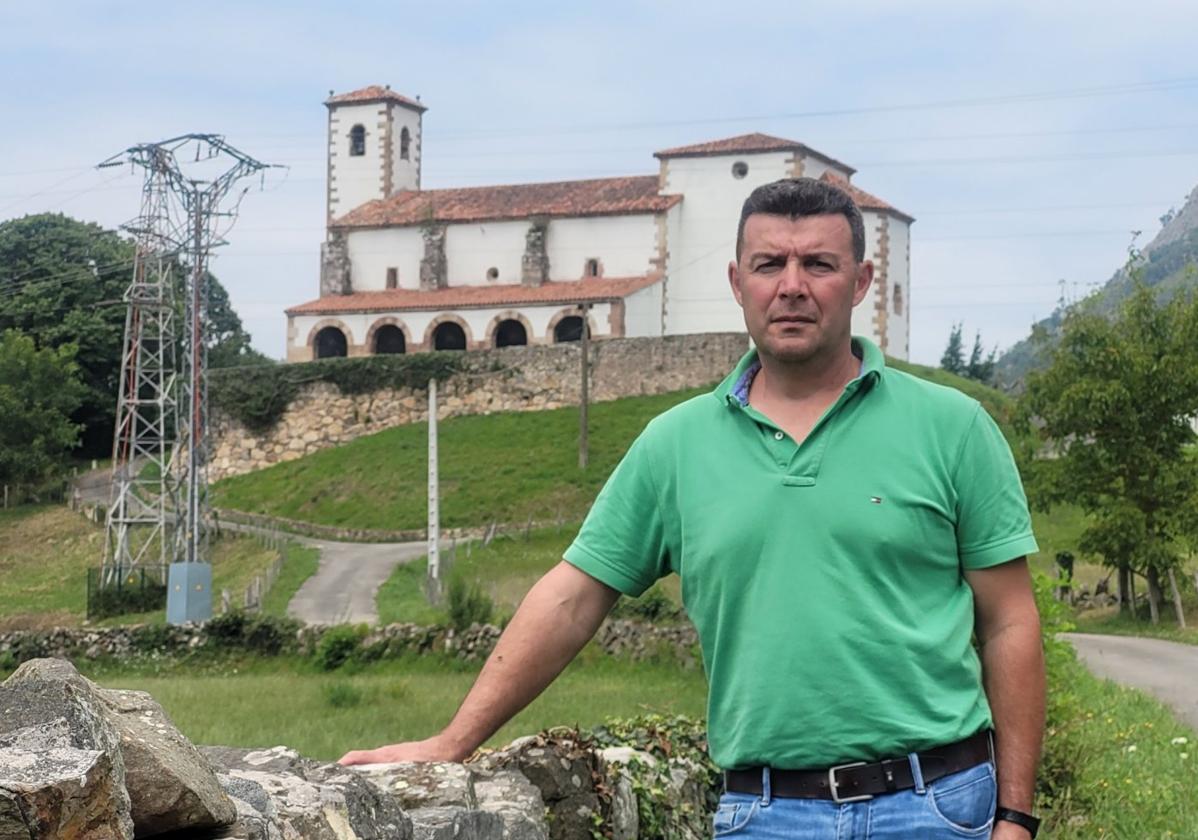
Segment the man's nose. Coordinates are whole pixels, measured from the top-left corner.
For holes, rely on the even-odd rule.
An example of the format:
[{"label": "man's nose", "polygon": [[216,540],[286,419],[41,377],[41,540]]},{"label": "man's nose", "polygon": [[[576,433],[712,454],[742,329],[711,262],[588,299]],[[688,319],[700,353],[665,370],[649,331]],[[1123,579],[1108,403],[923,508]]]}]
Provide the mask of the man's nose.
[{"label": "man's nose", "polygon": [[803,297],[808,295],[809,291],[806,276],[800,263],[797,259],[789,259],[779,279],[778,294],[785,297]]}]

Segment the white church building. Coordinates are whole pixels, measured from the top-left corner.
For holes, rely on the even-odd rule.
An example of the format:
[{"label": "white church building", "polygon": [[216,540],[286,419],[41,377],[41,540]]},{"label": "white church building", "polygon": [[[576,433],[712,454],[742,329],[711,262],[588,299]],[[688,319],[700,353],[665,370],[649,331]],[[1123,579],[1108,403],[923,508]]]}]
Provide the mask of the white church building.
[{"label": "white church building", "polygon": [[910,229],[913,218],[851,183],[855,169],[800,142],[755,133],[654,152],[658,174],[558,182],[423,190],[421,180],[423,104],[379,85],[328,98],[327,236],[322,248],[319,298],[288,309],[287,359],[294,362],[329,357],[553,343],[580,339],[584,312],[594,339],[745,330],[742,316],[728,288],[726,267],[733,254],[741,204],[754,187],[786,176],[807,176],[828,180],[851,193],[865,216],[867,256],[875,263],[875,281],[868,298],[853,311],[853,333],[869,336],[889,355],[908,358]]}]

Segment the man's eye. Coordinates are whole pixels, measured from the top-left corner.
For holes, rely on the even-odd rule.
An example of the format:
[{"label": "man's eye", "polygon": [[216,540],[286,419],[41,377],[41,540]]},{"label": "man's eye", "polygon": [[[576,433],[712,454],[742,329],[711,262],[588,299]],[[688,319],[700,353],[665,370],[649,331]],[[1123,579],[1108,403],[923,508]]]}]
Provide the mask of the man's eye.
[{"label": "man's eye", "polygon": [[759,271],[775,270],[783,264],[780,260],[767,260],[758,263],[755,270],[761,272]]},{"label": "man's eye", "polygon": [[830,262],[823,260],[813,260],[808,263],[809,267],[821,271],[829,271],[834,270],[834,266]]}]

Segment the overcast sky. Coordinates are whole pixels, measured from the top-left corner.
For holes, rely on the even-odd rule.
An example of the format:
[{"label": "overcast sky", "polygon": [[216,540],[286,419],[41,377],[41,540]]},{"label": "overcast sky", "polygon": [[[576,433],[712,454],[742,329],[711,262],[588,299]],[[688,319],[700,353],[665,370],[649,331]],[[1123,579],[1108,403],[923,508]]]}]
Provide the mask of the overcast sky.
[{"label": "overcast sky", "polygon": [[854,182],[917,218],[912,235],[911,356],[935,364],[954,321],[1001,349],[1026,335],[1031,322],[1050,313],[1062,290],[1081,295],[1121,264],[1134,229],[1145,243],[1198,181],[1198,65],[1193,45],[1198,5],[1190,2],[840,2],[619,2],[586,3],[222,2],[145,4],[0,0],[0,219],[53,210],[112,227],[136,215],[141,181],[126,168],[97,171],[91,166],[129,146],[188,132],[220,133],[249,155],[290,167],[244,198],[238,222],[213,266],[260,350],[278,359],[284,354],[285,307],[317,297],[325,192],[326,95],[383,83],[426,103],[422,177],[426,188],[656,173],[656,149],[756,131],[798,140],[858,168]]}]

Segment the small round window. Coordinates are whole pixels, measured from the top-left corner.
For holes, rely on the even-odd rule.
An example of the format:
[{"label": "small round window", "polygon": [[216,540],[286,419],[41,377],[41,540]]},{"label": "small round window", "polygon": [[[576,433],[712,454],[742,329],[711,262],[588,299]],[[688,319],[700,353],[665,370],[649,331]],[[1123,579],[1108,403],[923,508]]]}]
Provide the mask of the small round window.
[{"label": "small round window", "polygon": [[499,271],[497,267],[492,267],[487,270],[486,276],[488,281],[496,281],[499,276]]},{"label": "small round window", "polygon": [[749,168],[746,162],[738,161],[733,164],[731,170],[733,177],[737,179],[743,179],[748,174]]}]

